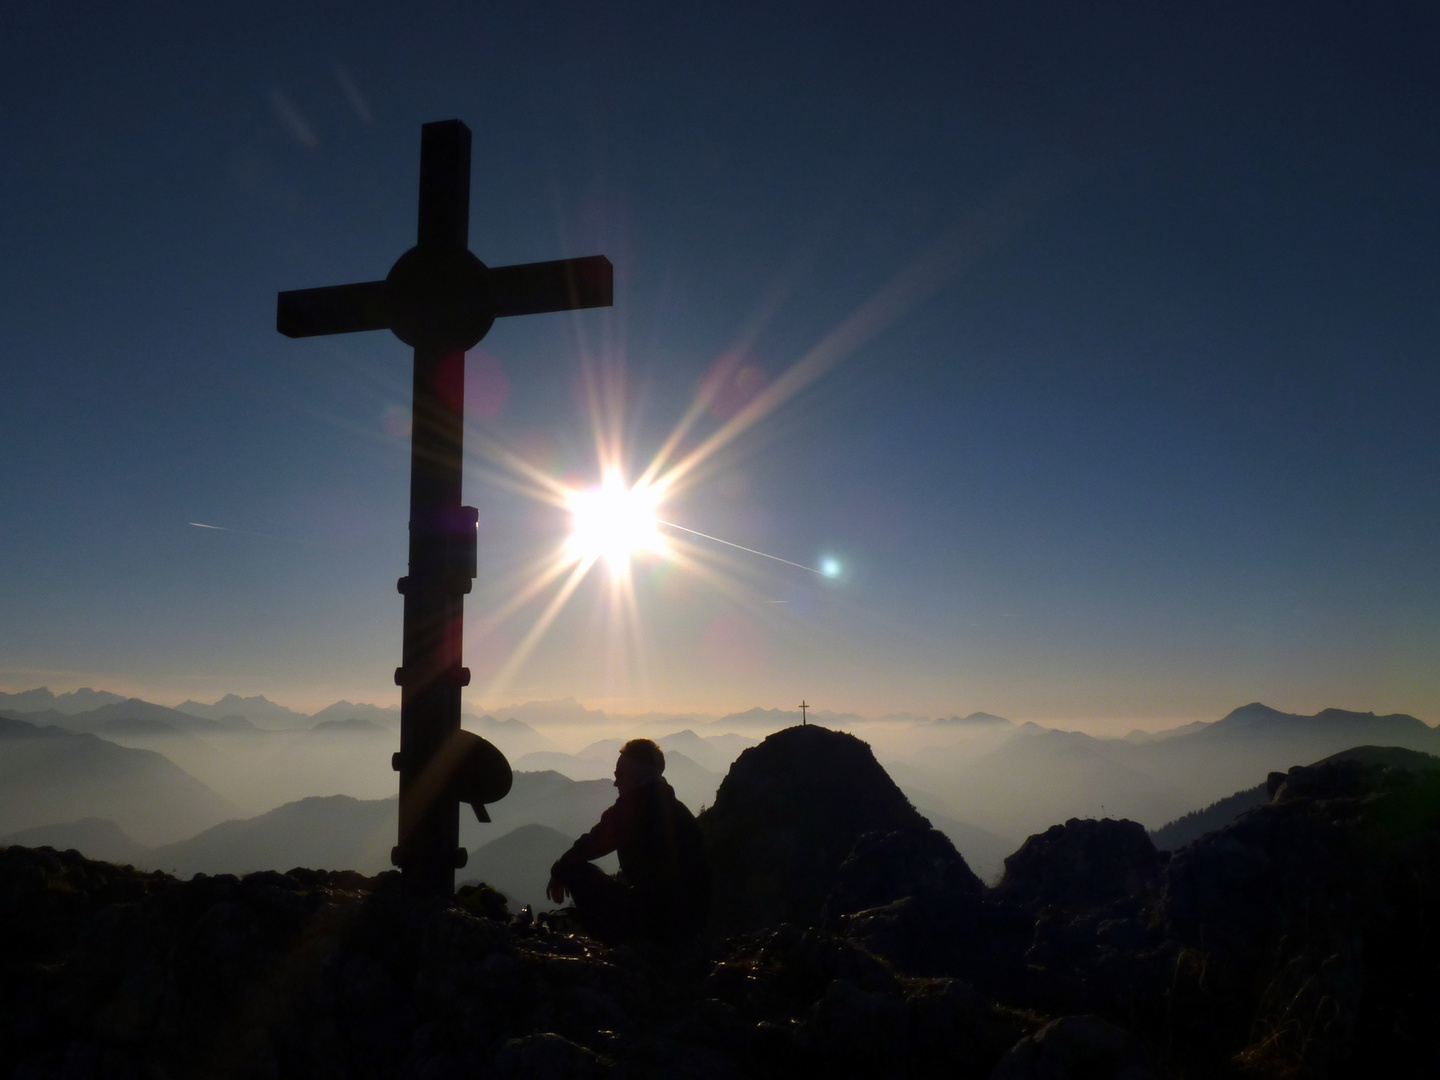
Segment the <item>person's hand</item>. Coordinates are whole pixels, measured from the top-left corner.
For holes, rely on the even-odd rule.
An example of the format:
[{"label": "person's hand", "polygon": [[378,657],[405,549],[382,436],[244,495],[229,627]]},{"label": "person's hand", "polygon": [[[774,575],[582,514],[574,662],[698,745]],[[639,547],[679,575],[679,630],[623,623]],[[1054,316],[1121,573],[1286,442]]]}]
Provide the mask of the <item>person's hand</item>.
[{"label": "person's hand", "polygon": [[555,903],[559,904],[564,902],[567,896],[567,889],[556,877],[552,876],[549,881],[546,888],[546,896]]}]

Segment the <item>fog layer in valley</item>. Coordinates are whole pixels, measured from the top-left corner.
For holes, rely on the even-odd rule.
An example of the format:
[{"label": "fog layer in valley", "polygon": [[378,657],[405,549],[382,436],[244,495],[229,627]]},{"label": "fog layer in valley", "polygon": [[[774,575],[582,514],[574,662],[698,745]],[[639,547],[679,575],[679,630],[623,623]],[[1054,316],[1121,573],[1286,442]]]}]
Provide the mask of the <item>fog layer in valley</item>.
[{"label": "fog layer in valley", "polygon": [[[95,690],[63,695],[32,691],[0,696],[0,842],[77,848],[87,855],[185,875],[311,866],[376,873],[386,869],[395,837],[396,781],[389,759],[398,746],[398,709],[341,702],[309,717],[255,696],[168,708]],[[880,719],[812,712],[811,721],[864,738],[916,808],[947,834],[980,877],[992,881],[1025,837],[1072,817],[1131,818],[1152,830],[1264,782],[1267,774],[1366,744],[1440,752],[1440,733],[1415,718],[1328,710],[1306,718],[1252,703],[1214,722],[1108,740],[980,713],[934,720],[907,716]],[[667,753],[666,777],[693,811],[708,805],[734,759],[768,735],[801,721],[797,712],[756,709],[723,717],[613,717],[565,701],[527,703],[462,721],[503,751],[517,774],[514,787],[483,825],[462,805],[462,842],[471,854],[460,880],[484,880],[502,889],[514,905],[541,904],[549,865],[612,802],[614,758],[627,737],[653,737]]]}]

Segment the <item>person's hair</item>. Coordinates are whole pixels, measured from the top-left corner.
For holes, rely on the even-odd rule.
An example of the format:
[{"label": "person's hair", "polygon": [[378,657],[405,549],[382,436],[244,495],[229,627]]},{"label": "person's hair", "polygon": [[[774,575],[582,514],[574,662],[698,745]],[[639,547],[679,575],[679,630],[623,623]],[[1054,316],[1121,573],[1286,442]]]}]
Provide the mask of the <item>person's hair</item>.
[{"label": "person's hair", "polygon": [[629,757],[653,769],[657,775],[664,773],[665,761],[663,750],[653,741],[645,738],[637,738],[629,741],[623,745],[620,751],[620,757]]}]

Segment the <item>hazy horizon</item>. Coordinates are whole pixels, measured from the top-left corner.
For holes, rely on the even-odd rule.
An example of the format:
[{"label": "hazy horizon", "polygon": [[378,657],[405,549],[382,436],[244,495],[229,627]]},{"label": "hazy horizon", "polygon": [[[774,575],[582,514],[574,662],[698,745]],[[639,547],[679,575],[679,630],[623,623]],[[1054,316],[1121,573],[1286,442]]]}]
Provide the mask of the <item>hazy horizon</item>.
[{"label": "hazy horizon", "polygon": [[[984,713],[999,716],[1018,726],[1027,723],[1065,731],[1076,731],[1099,737],[1121,737],[1135,730],[1159,733],[1197,722],[1214,722],[1251,701],[1236,701],[1219,712],[1168,716],[1140,712],[1132,716],[1020,715],[989,707],[962,708],[930,714],[897,709],[868,713],[807,700],[813,722],[824,716],[857,716],[883,730],[887,725],[904,724],[908,718],[922,721]],[[585,701],[568,695],[507,701],[497,705],[483,705],[462,697],[462,712],[505,720],[509,714],[533,706],[573,702],[588,712],[605,714],[583,722],[546,720],[528,721],[533,726],[575,727],[582,734],[589,723],[598,730],[629,731],[628,720],[657,721],[672,719],[681,726],[688,720],[711,722],[756,709],[777,710],[799,719],[799,708],[758,702],[726,710],[642,707],[630,702]],[[86,682],[71,684],[25,685],[0,683],[0,693],[14,694],[44,688],[57,695],[85,689],[113,693],[173,708],[189,700],[210,707],[232,694],[240,698],[260,697],[298,713],[312,715],[339,702],[399,710],[398,690],[390,700],[366,700],[354,694],[333,697],[277,695],[260,691],[224,691],[210,700],[190,694],[142,692]],[[1309,716],[1328,708],[1381,715],[1400,713],[1414,716],[1432,728],[1440,725],[1435,719],[1401,710],[1328,702],[1308,707],[1270,700],[1254,699],[1281,712]]]}]

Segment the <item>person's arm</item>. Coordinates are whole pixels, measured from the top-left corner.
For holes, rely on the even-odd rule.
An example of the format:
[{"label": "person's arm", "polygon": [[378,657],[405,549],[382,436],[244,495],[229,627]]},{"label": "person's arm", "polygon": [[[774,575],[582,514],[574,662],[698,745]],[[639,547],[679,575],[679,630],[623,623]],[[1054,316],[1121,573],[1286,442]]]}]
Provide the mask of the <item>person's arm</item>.
[{"label": "person's arm", "polygon": [[596,826],[578,839],[552,866],[551,876],[546,889],[546,896],[556,903],[563,903],[567,895],[567,889],[559,879],[560,867],[590,861],[608,854],[616,849],[624,830],[624,824],[629,804],[622,798],[605,811]]},{"label": "person's arm", "polygon": [[622,823],[626,808],[620,799],[604,812],[596,826],[576,840],[569,850],[562,855],[559,862],[567,864],[591,861],[615,851],[623,834]]}]

